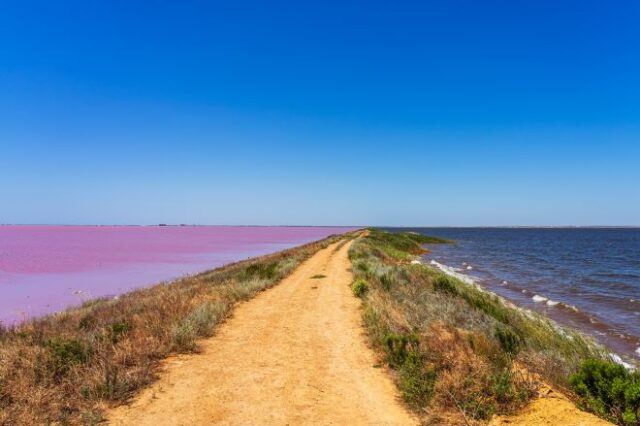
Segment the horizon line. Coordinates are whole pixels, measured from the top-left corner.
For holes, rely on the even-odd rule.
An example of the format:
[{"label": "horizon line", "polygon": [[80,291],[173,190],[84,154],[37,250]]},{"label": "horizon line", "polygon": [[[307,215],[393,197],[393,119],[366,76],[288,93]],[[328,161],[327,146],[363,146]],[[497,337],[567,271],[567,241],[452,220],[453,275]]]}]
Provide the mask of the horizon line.
[{"label": "horizon line", "polygon": [[214,224],[182,223],[164,223],[142,224],[100,224],[90,223],[86,224],[60,223],[0,223],[0,226],[71,226],[116,227],[190,227],[206,226],[217,227],[312,227],[325,228],[329,227],[350,228],[394,228],[398,229],[417,228],[483,228],[487,229],[494,228],[508,228],[563,229],[579,228],[588,229],[613,229],[618,228],[629,229],[640,228],[640,225],[312,225],[308,224],[298,225],[276,224]]}]

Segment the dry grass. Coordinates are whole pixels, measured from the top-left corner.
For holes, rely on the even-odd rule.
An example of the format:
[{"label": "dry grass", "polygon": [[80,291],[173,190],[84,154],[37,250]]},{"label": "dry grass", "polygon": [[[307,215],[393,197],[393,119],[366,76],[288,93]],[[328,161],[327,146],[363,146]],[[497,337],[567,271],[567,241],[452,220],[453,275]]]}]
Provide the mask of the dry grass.
[{"label": "dry grass", "polygon": [[[371,229],[368,236],[357,240],[352,246],[350,255],[356,280],[365,280],[369,290],[363,295],[365,323],[374,346],[378,348],[396,374],[396,381],[407,403],[429,423],[472,424],[483,423],[493,415],[511,413],[523,406],[534,393],[533,377],[540,377],[562,388],[568,387],[567,377],[579,368],[580,362],[587,358],[602,356],[599,348],[579,334],[559,327],[547,319],[519,310],[493,295],[445,275],[427,266],[409,264],[420,253],[424,237],[406,233],[396,234]],[[540,375],[525,375],[513,365],[520,365]]]},{"label": "dry grass", "polygon": [[275,284],[316,251],[343,237],[336,236],[275,254],[233,264],[208,272],[126,294],[116,299],[101,299],[86,303],[81,307],[32,321],[11,329],[0,329],[0,425],[60,424],[95,424],[101,422],[103,408],[121,403],[132,397],[136,392],[156,379],[160,361],[173,353],[198,351],[198,339],[211,335],[217,325],[227,317],[236,303],[251,298],[257,293]]}]

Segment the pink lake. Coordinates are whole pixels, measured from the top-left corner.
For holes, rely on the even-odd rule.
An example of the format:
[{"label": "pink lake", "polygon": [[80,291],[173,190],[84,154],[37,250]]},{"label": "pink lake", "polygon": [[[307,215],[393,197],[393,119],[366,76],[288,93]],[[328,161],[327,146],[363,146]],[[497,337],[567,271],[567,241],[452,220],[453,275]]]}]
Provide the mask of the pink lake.
[{"label": "pink lake", "polygon": [[0,226],[0,322],[8,325],[41,315],[54,312],[95,297],[112,297],[131,290],[213,268],[232,262],[277,251],[355,229],[344,227],[237,227],[215,226],[17,226]]}]

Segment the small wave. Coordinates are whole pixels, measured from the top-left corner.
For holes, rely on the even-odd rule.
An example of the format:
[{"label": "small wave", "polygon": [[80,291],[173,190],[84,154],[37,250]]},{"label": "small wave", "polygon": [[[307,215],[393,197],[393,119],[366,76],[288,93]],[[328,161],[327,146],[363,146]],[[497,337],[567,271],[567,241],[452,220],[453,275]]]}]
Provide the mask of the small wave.
[{"label": "small wave", "polygon": [[[474,277],[461,273],[457,269],[440,263],[435,260],[431,260],[430,264],[440,270],[444,273],[460,280],[465,283],[470,285],[483,292],[495,295],[495,294],[483,288],[475,281]],[[545,302],[549,306],[557,306],[577,312],[581,312],[577,307],[550,299],[541,295],[535,294],[532,298],[534,302]],[[516,305],[506,299],[499,298],[502,302],[506,306],[516,309],[524,315],[531,319],[541,320],[534,312]],[[620,356],[612,352],[608,354],[609,358],[629,370],[635,370],[635,366],[627,362]],[[568,333],[553,321],[549,321],[549,325],[558,333],[570,340],[574,339],[573,335]],[[587,317],[592,324],[600,324],[598,321],[591,317]],[[635,352],[640,359],[640,347],[638,347]],[[527,294],[533,293],[523,288],[522,293]]]},{"label": "small wave", "polygon": [[480,288],[472,277],[461,273],[455,268],[442,264],[434,260],[430,260],[430,264],[436,267],[445,273],[456,278],[457,278],[466,283]]},{"label": "small wave", "polygon": [[613,353],[609,353],[609,356],[612,361],[616,363],[621,365],[628,370],[635,370],[635,366],[631,364],[626,362],[617,354]]},{"label": "small wave", "polygon": [[508,281],[504,280],[502,281],[502,285],[508,285],[509,284]]},{"label": "small wave", "polygon": [[474,268],[470,265],[467,265],[466,268],[466,270],[471,270]]}]

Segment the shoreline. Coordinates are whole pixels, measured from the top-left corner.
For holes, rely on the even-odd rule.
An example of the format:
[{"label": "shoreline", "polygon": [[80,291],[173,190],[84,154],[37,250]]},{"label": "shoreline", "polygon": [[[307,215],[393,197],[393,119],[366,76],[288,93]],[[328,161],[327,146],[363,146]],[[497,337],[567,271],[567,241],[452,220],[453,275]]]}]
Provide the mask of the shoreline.
[{"label": "shoreline", "polygon": [[[620,354],[610,345],[588,332],[589,330],[569,325],[562,324],[553,317],[547,312],[533,310],[521,305],[505,296],[498,294],[479,283],[474,277],[460,272],[452,267],[434,260],[432,260],[428,263],[442,272],[467,284],[472,286],[478,290],[491,295],[501,300],[504,305],[512,309],[515,309],[530,317],[539,316],[552,323],[558,331],[564,332],[565,328],[575,330],[592,340],[594,344],[600,346],[607,351],[609,356],[612,361],[623,366],[629,370],[636,370],[640,368],[640,346],[634,346],[634,350],[631,351],[631,355],[627,353]],[[552,301],[557,303],[549,306],[556,306],[556,304],[567,305],[561,302]],[[545,303],[551,300],[542,296],[534,295],[545,299]],[[421,260],[421,264],[425,265]]]},{"label": "shoreline", "polygon": [[[589,328],[576,322],[574,317],[569,319],[569,315],[580,315],[586,317],[592,326],[597,323],[590,314],[564,302],[553,300],[525,289],[520,290],[524,294],[531,297],[533,309],[523,305],[518,301],[497,293],[487,286],[481,284],[476,277],[463,273],[458,269],[431,259],[429,264],[448,275],[458,279],[474,287],[479,290],[490,294],[503,300],[504,303],[523,312],[541,316],[555,323],[559,329],[569,328],[579,331],[610,352],[611,360],[629,369],[640,369],[640,336],[617,336],[600,332],[593,327]],[[567,312],[549,311],[550,308],[562,309]],[[542,309],[535,309],[536,305],[543,304],[547,307]],[[598,321],[603,327],[608,327],[604,322]]]},{"label": "shoreline", "polygon": [[344,233],[354,229],[347,227],[284,227],[150,226],[41,226],[0,226],[0,290],[4,296],[0,300],[0,325],[9,326],[75,306],[96,298],[108,298],[216,268],[251,257],[261,256],[301,245],[324,238],[330,234]]}]

